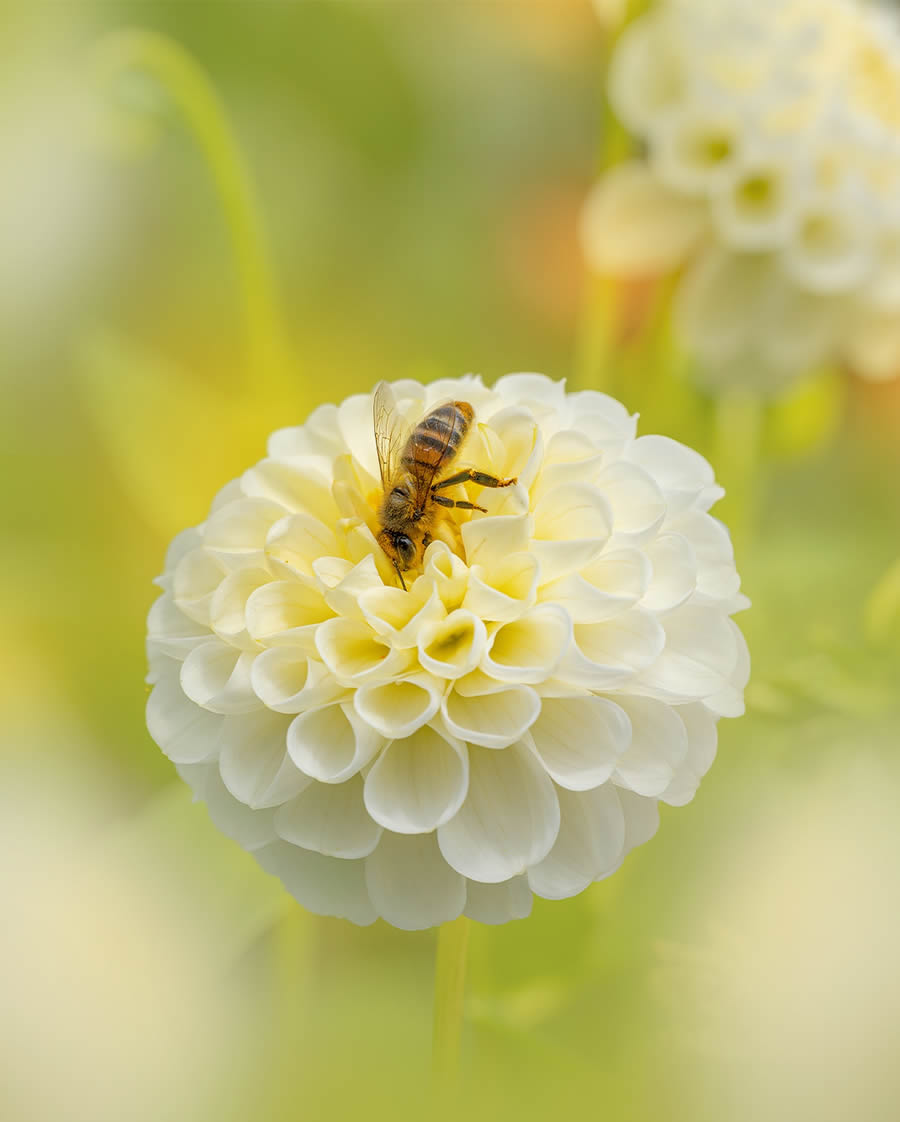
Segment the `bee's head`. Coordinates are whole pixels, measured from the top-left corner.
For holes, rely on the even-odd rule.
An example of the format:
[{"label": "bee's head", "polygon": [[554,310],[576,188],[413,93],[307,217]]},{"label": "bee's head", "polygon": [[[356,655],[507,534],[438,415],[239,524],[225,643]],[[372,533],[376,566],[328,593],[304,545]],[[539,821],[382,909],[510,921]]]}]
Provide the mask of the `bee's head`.
[{"label": "bee's head", "polygon": [[403,532],[382,529],[377,539],[384,552],[393,563],[397,571],[402,587],[406,588],[402,573],[413,567],[417,562],[419,550],[414,540]]}]

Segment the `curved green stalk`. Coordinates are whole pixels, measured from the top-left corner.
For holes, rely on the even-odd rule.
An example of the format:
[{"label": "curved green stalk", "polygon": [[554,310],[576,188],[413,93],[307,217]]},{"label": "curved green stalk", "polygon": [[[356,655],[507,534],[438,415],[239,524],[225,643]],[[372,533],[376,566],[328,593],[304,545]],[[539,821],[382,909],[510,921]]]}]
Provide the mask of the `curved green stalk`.
[{"label": "curved green stalk", "polygon": [[93,63],[98,79],[109,86],[129,72],[144,72],[153,78],[169,95],[198,144],[218,195],[231,241],[242,298],[248,376],[254,379],[280,374],[285,355],[284,338],[265,232],[251,177],[219,96],[203,68],[185,49],[161,34],[141,29],[115,30],[98,42],[93,53]]}]

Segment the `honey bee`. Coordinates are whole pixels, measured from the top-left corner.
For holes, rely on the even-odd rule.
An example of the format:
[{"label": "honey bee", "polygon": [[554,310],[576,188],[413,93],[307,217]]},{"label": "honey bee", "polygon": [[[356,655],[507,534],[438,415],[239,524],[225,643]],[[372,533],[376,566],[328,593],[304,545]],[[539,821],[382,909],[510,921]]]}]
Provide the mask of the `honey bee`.
[{"label": "honey bee", "polygon": [[395,567],[402,587],[406,589],[403,572],[420,564],[426,548],[440,531],[448,509],[457,508],[485,511],[483,507],[465,500],[455,500],[442,493],[446,488],[469,481],[484,487],[500,488],[516,484],[516,478],[501,479],[471,468],[465,468],[449,475],[444,474],[456,458],[474,419],[473,406],[465,401],[448,401],[430,411],[410,429],[404,429],[398,418],[392,392],[387,382],[380,382],[375,390],[373,406],[374,432],[383,492],[378,514],[381,528],[377,536],[378,543]]}]

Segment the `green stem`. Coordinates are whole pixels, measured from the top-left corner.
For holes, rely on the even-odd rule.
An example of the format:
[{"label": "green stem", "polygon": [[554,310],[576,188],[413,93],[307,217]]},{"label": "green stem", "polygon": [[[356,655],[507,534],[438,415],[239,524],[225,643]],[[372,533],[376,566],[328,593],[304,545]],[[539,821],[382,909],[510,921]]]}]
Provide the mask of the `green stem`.
[{"label": "green stem", "polygon": [[447,1089],[455,1083],[458,1074],[460,1043],[463,1018],[464,991],[470,924],[468,918],[463,916],[439,928],[436,958],[433,1033],[433,1072],[436,1086]]},{"label": "green stem", "polygon": [[218,94],[201,65],[178,44],[158,33],[140,29],[117,30],[101,39],[94,49],[93,62],[99,80],[110,85],[131,71],[149,74],[170,96],[196,140],[212,178],[223,211],[236,262],[243,307],[247,371],[254,380],[280,374],[285,355],[284,338],[265,232],[251,176]]}]

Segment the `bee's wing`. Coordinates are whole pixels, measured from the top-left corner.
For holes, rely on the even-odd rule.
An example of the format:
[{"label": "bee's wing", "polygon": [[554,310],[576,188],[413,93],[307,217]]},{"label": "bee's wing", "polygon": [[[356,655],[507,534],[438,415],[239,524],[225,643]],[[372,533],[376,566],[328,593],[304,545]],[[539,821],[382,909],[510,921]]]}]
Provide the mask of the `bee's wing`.
[{"label": "bee's wing", "polygon": [[375,442],[381,479],[383,488],[387,490],[395,473],[397,459],[404,445],[409,429],[398,414],[395,398],[389,384],[382,380],[376,387],[373,400],[373,417]]}]

